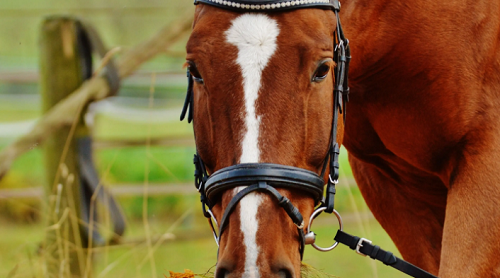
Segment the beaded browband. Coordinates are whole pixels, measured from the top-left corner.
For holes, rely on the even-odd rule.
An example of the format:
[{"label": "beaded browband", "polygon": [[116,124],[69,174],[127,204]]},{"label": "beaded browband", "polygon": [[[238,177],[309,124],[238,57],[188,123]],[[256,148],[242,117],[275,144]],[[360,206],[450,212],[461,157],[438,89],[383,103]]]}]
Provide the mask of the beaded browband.
[{"label": "beaded browband", "polygon": [[273,11],[302,8],[308,8],[306,7],[316,8],[331,9],[340,10],[340,4],[338,0],[234,0],[230,1],[226,0],[195,0],[194,2],[195,4],[202,3],[211,5],[227,9],[242,11],[242,10],[247,11]]}]

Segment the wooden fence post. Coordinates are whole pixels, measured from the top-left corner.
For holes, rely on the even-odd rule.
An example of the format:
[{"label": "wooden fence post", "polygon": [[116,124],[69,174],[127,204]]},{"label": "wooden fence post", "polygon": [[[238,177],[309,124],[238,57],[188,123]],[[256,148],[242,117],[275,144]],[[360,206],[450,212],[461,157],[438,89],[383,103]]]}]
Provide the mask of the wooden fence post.
[{"label": "wooden fence post", "polygon": [[[82,107],[79,108],[80,114],[73,126],[59,129],[51,134],[44,144],[47,179],[46,193],[49,201],[44,212],[48,222],[48,227],[44,244],[44,254],[48,272],[48,277],[88,277],[92,275],[88,265],[86,240],[82,235],[80,217],[81,198],[80,193],[78,163],[78,152],[75,137],[87,134],[81,113],[86,107],[87,103],[82,103]],[[82,50],[79,46],[77,21],[68,17],[52,17],[47,19],[42,23],[40,42],[40,91],[42,99],[44,113],[50,109],[78,88],[87,77],[88,68],[84,61]]]}]

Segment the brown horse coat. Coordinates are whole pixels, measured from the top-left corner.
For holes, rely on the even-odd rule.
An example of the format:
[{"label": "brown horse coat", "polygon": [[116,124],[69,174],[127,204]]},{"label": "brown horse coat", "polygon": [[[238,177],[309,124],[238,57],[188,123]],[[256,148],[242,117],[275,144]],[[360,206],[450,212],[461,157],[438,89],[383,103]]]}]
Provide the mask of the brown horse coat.
[{"label": "brown horse coat", "polygon": [[[428,0],[407,1],[345,0],[340,14],[346,35],[350,40],[352,55],[350,75],[351,89],[344,140],[356,180],[372,212],[393,239],[405,259],[442,277],[500,277],[500,257],[497,250],[500,246],[500,188],[497,184],[500,179],[500,50],[500,1]],[[324,59],[331,59],[335,19],[332,12],[316,9],[303,9],[284,13],[269,13],[263,17],[265,22],[276,24],[280,34],[275,37],[277,47],[261,69],[251,122],[258,122],[253,154],[258,153],[254,162],[269,162],[295,166],[318,172],[327,149],[331,125],[333,76],[329,75],[322,83],[311,82],[311,77]],[[199,4],[196,12],[193,33],[187,46],[187,60],[204,81],[194,85],[195,129],[197,147],[210,172],[245,161],[245,136],[249,131],[244,62],[238,60],[243,44],[227,34],[241,14]],[[246,203],[252,203],[253,214],[243,220],[245,212],[250,206],[236,208],[221,242],[216,277],[300,277],[300,263],[296,230],[288,217],[267,194],[257,193],[244,198]],[[280,193],[290,198],[307,220],[313,209],[311,199],[281,188]],[[224,208],[236,191],[228,189],[214,208],[215,217],[220,220]],[[252,237],[248,245],[245,222],[255,221]]]},{"label": "brown horse coat", "polygon": [[351,99],[348,108],[344,145],[347,149],[356,180],[372,212],[393,239],[404,258],[443,277],[500,277],[500,223],[500,107],[500,1],[384,1],[346,0],[343,4],[341,15],[346,33],[350,39],[353,56],[350,73]]}]

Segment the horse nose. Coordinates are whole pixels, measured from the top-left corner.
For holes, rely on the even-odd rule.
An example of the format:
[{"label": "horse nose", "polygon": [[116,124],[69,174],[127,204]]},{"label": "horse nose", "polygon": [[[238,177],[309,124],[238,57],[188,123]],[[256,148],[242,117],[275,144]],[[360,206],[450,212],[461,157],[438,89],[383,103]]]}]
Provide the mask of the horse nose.
[{"label": "horse nose", "polygon": [[278,272],[278,277],[280,278],[296,278],[296,275],[295,277],[292,275],[292,271],[291,271],[288,269],[280,269]]},{"label": "horse nose", "polygon": [[226,268],[221,267],[217,267],[216,271],[215,278],[226,278],[228,276],[229,272]]},{"label": "horse nose", "polygon": [[235,260],[235,257],[227,258],[226,256],[222,256],[218,261],[217,263],[216,270],[214,278],[228,278],[233,276],[235,272],[235,269],[237,269],[237,260]]},{"label": "horse nose", "polygon": [[[231,273],[231,272],[224,268],[218,268],[215,275],[215,278],[252,278],[247,275],[243,274],[239,276],[235,273]],[[287,269],[281,269],[275,273],[268,276],[266,275],[265,277],[284,278],[297,278],[297,276],[293,276],[291,271]],[[261,275],[260,277],[264,277],[264,276]],[[254,277],[256,276],[251,276]]]},{"label": "horse nose", "polygon": [[267,269],[264,267],[258,268],[253,271],[246,271],[238,273],[239,272],[233,270],[238,268],[234,265],[231,265],[223,261],[218,263],[217,270],[216,268],[215,278],[251,278],[255,277],[278,278],[297,278],[301,275],[294,275],[294,271],[290,268],[284,267],[272,266]]}]

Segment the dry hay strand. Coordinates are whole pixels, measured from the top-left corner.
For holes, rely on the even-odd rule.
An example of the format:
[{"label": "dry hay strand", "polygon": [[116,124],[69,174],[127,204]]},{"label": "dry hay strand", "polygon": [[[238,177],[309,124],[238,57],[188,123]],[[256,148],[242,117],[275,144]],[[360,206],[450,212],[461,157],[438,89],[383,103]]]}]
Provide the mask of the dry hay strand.
[{"label": "dry hay strand", "polygon": [[210,270],[203,274],[195,274],[190,270],[185,268],[184,273],[178,273],[171,271],[169,271],[170,275],[169,277],[164,276],[167,278],[193,278],[197,277],[206,278],[214,278],[214,273]]},{"label": "dry hay strand", "polygon": [[[301,277],[306,278],[323,278],[325,277],[340,278],[337,276],[329,274],[317,269],[310,265],[305,263],[302,263],[301,268]],[[214,273],[210,270],[203,274],[194,274],[191,270],[187,269],[185,269],[184,273],[178,273],[171,271],[169,271],[170,275],[169,277],[165,276],[167,278],[194,278],[198,277],[205,278],[214,278]]]},{"label": "dry hay strand", "polygon": [[329,274],[321,270],[319,270],[308,264],[304,263],[302,263],[301,268],[301,277],[304,278],[318,278],[329,277],[338,278],[340,277],[330,274]]}]

